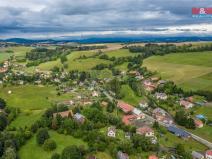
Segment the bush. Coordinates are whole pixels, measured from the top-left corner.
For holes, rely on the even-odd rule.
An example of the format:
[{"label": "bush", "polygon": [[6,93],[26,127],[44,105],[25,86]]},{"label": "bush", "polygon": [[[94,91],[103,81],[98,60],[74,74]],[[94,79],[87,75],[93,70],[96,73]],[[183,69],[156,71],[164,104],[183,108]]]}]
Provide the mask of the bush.
[{"label": "bush", "polygon": [[57,153],[53,153],[51,157],[51,159],[60,159],[60,155]]},{"label": "bush", "polygon": [[46,140],[45,141],[43,147],[45,151],[52,151],[52,150],[56,149],[56,142],[54,140],[48,139]]},{"label": "bush", "polygon": [[37,134],[36,137],[37,144],[42,145],[44,144],[45,140],[49,138],[48,130],[44,128],[40,128],[42,129],[39,129]]}]

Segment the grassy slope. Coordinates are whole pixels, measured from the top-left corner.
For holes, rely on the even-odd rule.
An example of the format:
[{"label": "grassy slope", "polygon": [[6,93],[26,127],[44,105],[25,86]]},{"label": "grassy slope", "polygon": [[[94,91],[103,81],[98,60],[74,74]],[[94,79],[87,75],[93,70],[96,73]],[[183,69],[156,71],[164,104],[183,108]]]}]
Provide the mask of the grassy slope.
[{"label": "grassy slope", "polygon": [[212,77],[211,78],[212,68],[212,52],[204,52],[200,53],[185,53],[171,54],[163,56],[154,56],[149,58],[144,61],[144,66],[148,66],[146,67],[153,71],[158,71],[162,78],[169,79],[174,81],[181,86],[186,89],[192,90],[196,90],[200,89],[205,90],[212,90],[212,81],[211,83]]},{"label": "grassy slope", "polygon": [[132,89],[127,85],[123,85],[121,89],[121,94],[123,95],[123,99],[122,100],[126,102],[135,106],[137,106],[142,99],[142,97],[140,97],[136,96]]},{"label": "grassy slope", "polygon": [[133,56],[137,55],[137,54],[129,52],[129,50],[127,49],[119,49],[121,50],[117,50],[105,52],[105,54],[106,54],[110,57],[116,57],[117,58],[122,57]]},{"label": "grassy slope", "polygon": [[[57,93],[54,87],[50,86],[40,87],[32,85],[27,85],[23,86],[9,86],[1,89],[0,93],[0,97],[6,100],[8,106],[10,106],[20,108],[21,112],[17,118],[11,123],[9,127],[21,127],[28,126],[35,122],[41,115],[46,108],[50,107],[52,102],[60,100],[69,99],[71,98],[71,94],[66,94],[59,96],[56,95]],[[7,94],[10,89],[12,92],[11,94]]]},{"label": "grassy slope", "polygon": [[68,136],[56,133],[57,132],[51,131],[50,132],[50,138],[56,141],[57,145],[57,149],[52,152],[48,152],[44,151],[42,147],[38,146],[37,146],[36,142],[36,138],[34,137],[27,142],[26,145],[23,146],[19,152],[20,158],[23,159],[50,159],[53,152],[56,152],[61,153],[64,148],[71,145],[79,145],[77,146],[84,145],[86,148],[87,146],[87,144],[82,141],[82,140],[71,137],[73,136]]}]

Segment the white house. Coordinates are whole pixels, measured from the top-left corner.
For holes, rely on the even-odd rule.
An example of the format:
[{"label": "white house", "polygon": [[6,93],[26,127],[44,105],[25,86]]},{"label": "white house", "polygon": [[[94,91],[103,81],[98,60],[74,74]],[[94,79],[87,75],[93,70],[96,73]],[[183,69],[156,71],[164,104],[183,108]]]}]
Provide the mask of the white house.
[{"label": "white house", "polygon": [[158,91],[155,95],[157,99],[164,100],[165,100],[169,97],[164,93],[158,93]]},{"label": "white house", "polygon": [[147,108],[148,107],[148,103],[143,101],[142,100],[139,104],[140,107],[143,108]]},{"label": "white house", "polygon": [[116,137],[116,128],[113,126],[109,127],[108,128],[107,136],[110,137]]},{"label": "white house", "polygon": [[207,159],[212,159],[212,150],[208,150],[207,152],[206,150],[205,157]]}]

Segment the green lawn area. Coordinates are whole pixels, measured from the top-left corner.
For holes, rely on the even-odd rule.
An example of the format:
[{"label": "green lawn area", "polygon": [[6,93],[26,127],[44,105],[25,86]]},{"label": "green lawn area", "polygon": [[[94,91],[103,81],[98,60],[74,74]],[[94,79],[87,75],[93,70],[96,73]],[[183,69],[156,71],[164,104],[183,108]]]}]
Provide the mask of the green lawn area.
[{"label": "green lawn area", "polygon": [[110,57],[116,57],[117,58],[122,57],[133,56],[137,55],[137,54],[129,52],[129,50],[127,49],[118,49],[120,50],[109,51],[104,53],[106,54]]},{"label": "green lawn area", "polygon": [[50,137],[52,139],[57,143],[57,147],[56,150],[52,151],[52,152],[48,152],[44,151],[42,147],[37,145],[35,136],[31,139],[20,149],[19,154],[20,158],[23,159],[50,159],[52,154],[54,152],[61,153],[64,148],[71,145],[78,145],[76,146],[84,145],[87,149],[87,144],[80,139],[77,139],[71,136],[61,134],[57,134],[59,133],[53,131],[49,131]]},{"label": "green lawn area", "polygon": [[24,128],[25,126],[29,126],[28,127],[32,125],[35,121],[40,119],[41,115],[43,114],[43,110],[35,110],[33,111],[29,111],[21,112],[15,120],[11,122],[9,126],[7,127],[11,128],[15,127],[17,128],[21,127]]},{"label": "green lawn area", "polygon": [[131,89],[129,85],[123,85],[121,89],[121,93],[123,96],[122,100],[126,102],[135,106],[137,106],[139,103],[143,98],[144,97],[139,97],[136,95],[135,94],[132,89]]},{"label": "green lawn area", "polygon": [[157,71],[162,78],[171,80],[177,83],[178,85],[187,90],[208,90],[212,91],[212,59],[212,52],[201,52],[197,53],[181,53],[171,54],[163,56],[153,56],[145,60],[143,65],[147,67],[149,69],[153,71]]},{"label": "green lawn area", "polygon": [[109,69],[106,69],[102,70],[92,70],[90,71],[92,78],[101,78],[99,79],[108,78],[112,78],[112,73]]},{"label": "green lawn area", "polygon": [[115,67],[115,68],[120,70],[123,71],[127,71],[128,70],[127,65],[128,67],[128,62],[126,62],[122,64]]},{"label": "green lawn area", "polygon": [[[111,63],[110,61],[97,58],[91,58],[83,59],[79,59],[80,56],[86,56],[88,57],[93,55],[97,52],[91,51],[75,51],[68,55],[67,54],[67,59],[68,59],[67,63],[68,65],[68,69],[69,71],[72,70],[86,71],[90,69],[98,64],[107,64]],[[43,63],[36,67],[30,67],[26,69],[31,72],[37,68],[41,69],[42,70],[49,70],[56,66],[58,67],[62,67],[62,62],[61,64],[60,59],[58,59],[54,61],[51,61]]]},{"label": "green lawn area", "polygon": [[206,149],[208,148],[203,145],[197,142],[192,139],[186,140],[184,140],[176,136],[175,135],[168,132],[162,137],[159,137],[158,139],[160,144],[167,147],[173,147],[177,145],[175,144],[179,144],[179,143],[184,145],[186,150],[189,151],[195,150],[196,151],[203,151],[208,150]]},{"label": "green lawn area", "polygon": [[0,50],[0,63],[4,62],[5,60],[9,59],[10,56],[15,55],[13,53],[9,53],[1,52]]},{"label": "green lawn area", "polygon": [[103,152],[99,152],[95,154],[96,157],[100,159],[112,159],[112,157],[107,153]]},{"label": "green lawn area", "polygon": [[[9,127],[22,127],[29,126],[35,122],[42,115],[46,108],[50,107],[53,102],[70,99],[72,98],[72,95],[67,93],[68,94],[63,94],[60,96],[57,95],[57,93],[56,89],[52,86],[46,86],[41,87],[33,85],[26,85],[22,86],[9,86],[1,89],[0,93],[0,97],[6,100],[8,106],[17,107],[15,108],[20,108],[21,112],[15,120],[10,123]],[[12,92],[11,94],[7,94],[10,89]]]}]

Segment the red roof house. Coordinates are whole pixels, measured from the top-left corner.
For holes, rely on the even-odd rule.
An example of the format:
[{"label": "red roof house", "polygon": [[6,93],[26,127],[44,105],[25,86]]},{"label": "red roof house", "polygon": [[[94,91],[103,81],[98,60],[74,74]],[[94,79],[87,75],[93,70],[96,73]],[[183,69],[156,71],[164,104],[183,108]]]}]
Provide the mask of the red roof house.
[{"label": "red roof house", "polygon": [[63,118],[67,117],[71,117],[73,115],[72,111],[68,111],[70,110],[67,111],[54,113],[53,115],[54,119],[57,115],[59,115]]},{"label": "red roof house", "polygon": [[212,159],[212,150],[207,150],[205,154],[206,159]]},{"label": "red roof house", "polygon": [[159,158],[155,155],[151,155],[147,158],[150,159],[157,159]]},{"label": "red roof house", "polygon": [[144,135],[147,137],[149,137],[154,136],[154,132],[153,129],[148,126],[144,126],[139,128],[136,130],[136,132],[137,134]]},{"label": "red roof house", "polygon": [[195,119],[194,122],[195,122],[195,126],[198,128],[202,128],[203,126],[203,122],[200,120],[199,119]]},{"label": "red roof house", "polygon": [[122,101],[118,101],[117,107],[119,107],[124,113],[128,113],[133,112],[131,111],[135,108],[134,107]]},{"label": "red roof house", "polygon": [[122,122],[126,125],[130,125],[132,121],[137,119],[137,116],[135,115],[124,115],[122,119]]}]

